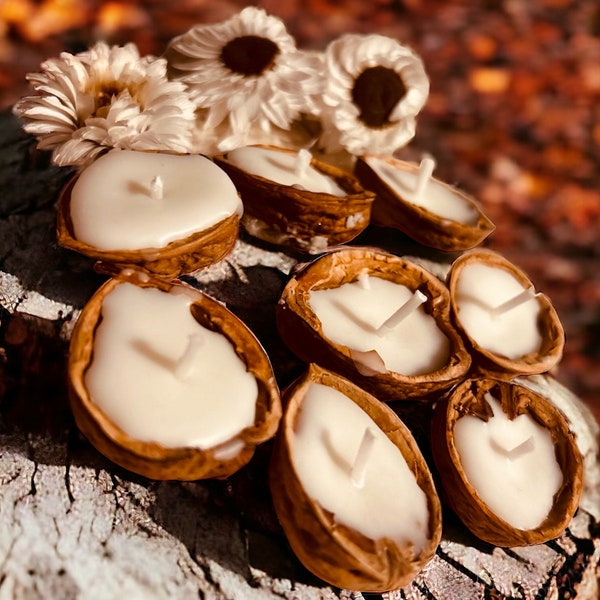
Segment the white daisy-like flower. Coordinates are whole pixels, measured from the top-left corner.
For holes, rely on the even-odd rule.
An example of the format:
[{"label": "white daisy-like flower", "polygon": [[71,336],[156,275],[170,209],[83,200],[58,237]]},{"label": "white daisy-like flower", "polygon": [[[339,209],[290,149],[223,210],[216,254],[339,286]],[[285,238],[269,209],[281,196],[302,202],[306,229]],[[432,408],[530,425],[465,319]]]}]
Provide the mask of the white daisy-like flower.
[{"label": "white daisy-like flower", "polygon": [[415,135],[416,116],[425,104],[429,93],[429,81],[420,58],[411,50],[389,37],[377,35],[346,34],[329,44],[325,52],[326,88],[323,98],[324,107],[321,114],[324,131],[320,140],[326,151],[333,152],[343,149],[354,155],[372,154],[389,155],[409,142]]},{"label": "white daisy-like flower", "polygon": [[191,99],[199,109],[204,131],[208,134],[217,127],[227,132],[219,143],[219,150],[226,151],[252,142],[250,130],[266,133],[279,129],[287,131],[302,113],[315,113],[323,90],[323,64],[320,55],[298,51],[293,37],[289,35],[282,21],[255,7],[247,7],[227,20],[213,25],[198,25],[173,40],[166,53],[171,77],[187,84]]},{"label": "white daisy-like flower", "polygon": [[29,74],[28,79],[36,93],[23,98],[15,104],[13,112],[25,121],[23,128],[38,139],[38,147],[53,151],[53,162],[60,166],[83,166],[89,163],[99,154],[112,148],[160,151],[184,153],[189,151],[196,110],[187,95],[184,84],[169,81],[166,74],[167,60],[150,57],[141,58],[135,44],[110,47],[101,41],[87,51],[74,55],[66,52],[41,64],[42,72]]}]

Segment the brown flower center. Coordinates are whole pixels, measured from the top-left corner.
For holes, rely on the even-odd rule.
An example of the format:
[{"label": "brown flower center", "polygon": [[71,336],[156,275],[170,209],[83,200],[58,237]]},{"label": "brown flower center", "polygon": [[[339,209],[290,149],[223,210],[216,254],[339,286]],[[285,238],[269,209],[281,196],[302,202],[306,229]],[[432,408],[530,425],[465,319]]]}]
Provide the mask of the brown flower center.
[{"label": "brown flower center", "polygon": [[95,82],[88,91],[95,99],[94,117],[106,118],[115,98],[126,90],[143,110],[143,104],[138,96],[135,89],[118,81],[104,81],[100,82]]},{"label": "brown flower center", "polygon": [[394,70],[381,66],[376,66],[363,71],[355,80],[352,92],[352,100],[360,110],[359,119],[370,127],[377,128],[382,127],[389,123],[389,116],[395,106],[405,95],[407,90],[401,78]]},{"label": "brown flower center", "polygon": [[259,75],[268,69],[272,67],[275,58],[279,52],[279,48],[274,42],[267,38],[253,35],[249,35],[236,38],[228,42],[222,49],[220,57],[224,65],[232,71],[246,76]]},{"label": "brown flower center", "polygon": [[104,107],[108,107],[111,103],[114,97],[118,96],[123,89],[123,86],[119,87],[116,82],[111,82],[103,85],[98,89],[96,97],[96,105],[98,110]]}]

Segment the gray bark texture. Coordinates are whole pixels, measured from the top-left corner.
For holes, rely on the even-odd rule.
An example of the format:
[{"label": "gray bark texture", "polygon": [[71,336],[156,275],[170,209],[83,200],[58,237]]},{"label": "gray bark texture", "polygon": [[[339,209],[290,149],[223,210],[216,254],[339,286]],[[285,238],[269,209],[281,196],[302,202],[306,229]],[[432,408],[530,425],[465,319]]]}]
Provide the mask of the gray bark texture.
[{"label": "gray bark texture", "polygon": [[[265,475],[272,445],[264,444],[248,466],[225,481],[159,482],[138,477],[111,464],[77,432],[66,398],[65,372],[69,335],[81,308],[103,280],[88,259],[57,247],[55,232],[57,194],[71,172],[51,166],[10,113],[2,113],[0,123],[0,600],[16,598],[73,599],[186,599],[197,598],[243,600],[281,598],[303,600],[359,597],[354,592],[331,588],[307,572],[290,551],[271,506]],[[408,588],[384,595],[390,599],[597,599],[600,520],[598,449],[598,429],[592,417],[573,395],[548,375],[522,381],[560,405],[573,425],[586,463],[586,489],[580,509],[563,537],[543,545],[514,549],[494,548],[475,539],[449,511],[445,511],[444,538],[435,557]],[[304,369],[277,339],[273,309],[297,258],[253,243],[242,236],[231,255],[209,269],[184,277],[187,282],[219,298],[251,327],[270,355],[282,387]],[[367,233],[360,241],[401,253],[406,241],[383,231]],[[427,453],[426,416],[415,410],[402,414]],[[365,598],[381,598],[379,594],[365,594]],[[426,263],[443,272],[443,265]]]}]

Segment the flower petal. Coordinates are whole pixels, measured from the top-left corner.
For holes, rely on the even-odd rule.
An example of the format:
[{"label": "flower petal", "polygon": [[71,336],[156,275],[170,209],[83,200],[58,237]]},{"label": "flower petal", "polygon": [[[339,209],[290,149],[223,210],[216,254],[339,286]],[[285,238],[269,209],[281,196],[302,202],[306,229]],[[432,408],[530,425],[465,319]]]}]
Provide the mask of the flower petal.
[{"label": "flower petal", "polygon": [[40,148],[53,149],[53,161],[57,164],[83,166],[110,147],[187,152],[191,147],[191,133],[194,126],[195,108],[183,83],[167,79],[167,60],[148,56],[141,59],[136,45],[112,46],[99,42],[86,51],[76,55],[66,53],[43,62],[41,72],[29,74],[28,79],[37,94],[23,98],[14,108],[14,113],[25,121],[23,128],[36,137]]},{"label": "flower petal", "polygon": [[[321,99],[321,114],[324,126],[320,141],[321,146],[331,152],[338,151],[341,147],[352,154],[391,154],[408,143],[415,135],[416,116],[425,104],[429,91],[429,82],[421,60],[413,51],[391,38],[380,35],[347,34],[330,43],[324,57],[326,68],[326,87]],[[379,66],[394,71],[401,80],[406,92],[391,109],[386,121],[380,127],[369,126],[361,120],[362,109],[353,101],[353,92],[356,79],[365,71]]]},{"label": "flower petal", "polygon": [[[173,79],[186,83],[191,99],[197,107],[208,111],[206,123],[216,127],[225,122],[228,116],[233,133],[226,145],[230,144],[243,131],[255,126],[267,131],[273,126],[286,129],[303,113],[317,113],[320,106],[318,97],[323,91],[323,57],[315,53],[304,53],[297,50],[295,41],[287,32],[283,21],[267,14],[264,10],[250,6],[226,21],[212,25],[198,25],[173,40],[166,53]],[[258,75],[246,75],[229,69],[221,59],[221,51],[230,42],[243,36],[255,36],[270,40],[279,50],[271,66]]]}]

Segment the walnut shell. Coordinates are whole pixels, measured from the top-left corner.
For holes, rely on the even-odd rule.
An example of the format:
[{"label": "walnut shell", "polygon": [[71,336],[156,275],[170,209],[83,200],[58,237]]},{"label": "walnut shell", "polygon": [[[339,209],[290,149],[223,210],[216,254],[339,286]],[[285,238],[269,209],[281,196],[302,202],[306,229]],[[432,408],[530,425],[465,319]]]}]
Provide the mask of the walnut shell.
[{"label": "walnut shell", "polygon": [[[356,162],[354,173],[365,188],[374,191],[376,196],[372,209],[371,221],[373,224],[398,229],[422,245],[445,251],[463,251],[478,245],[495,230],[495,225],[483,212],[475,199],[461,191],[437,179],[432,178],[437,184],[450,190],[475,212],[476,218],[475,223],[469,224],[442,217],[425,208],[403,199],[397,192],[384,182],[366,161],[368,157],[359,157]],[[391,157],[381,159],[397,168],[411,172],[418,172],[418,165]]]},{"label": "walnut shell", "polygon": [[57,233],[59,245],[100,261],[112,264],[118,269],[133,268],[142,269],[153,275],[168,279],[175,278],[182,274],[191,272],[219,261],[231,251],[239,233],[240,215],[236,213],[206,229],[195,233],[183,239],[174,241],[161,248],[148,248],[132,250],[102,250],[79,240],[75,236],[70,215],[70,201],[71,191],[77,179],[76,174],[66,185],[60,194],[58,208]]},{"label": "walnut shell", "polygon": [[[334,179],[341,188],[347,191],[348,195],[343,197],[331,194],[313,192],[278,183],[246,171],[227,160],[227,154],[214,156],[214,162],[229,175],[240,192],[244,206],[243,226],[253,236],[268,242],[310,254],[321,253],[329,248],[351,241],[369,225],[374,194],[363,189],[356,178],[342,169],[313,158],[311,162],[312,167]],[[256,147],[268,148],[296,155],[295,151],[270,146],[260,145]]]},{"label": "walnut shell", "polygon": [[[394,412],[369,394],[342,377],[311,364],[306,373],[292,384],[284,393],[286,410],[276,441],[271,461],[269,482],[275,510],[290,544],[297,557],[311,572],[332,585],[347,589],[380,592],[390,591],[407,585],[434,555],[441,538],[441,507],[429,469],[411,433]],[[295,471],[290,453],[290,440],[306,389],[313,382],[329,386],[343,393],[371,417],[400,451],[426,496],[429,514],[428,529],[428,543],[416,557],[410,545],[401,546],[388,538],[374,540],[353,529],[336,522],[334,516],[307,495]]]},{"label": "walnut shell", "polygon": [[454,261],[448,275],[448,286],[450,290],[451,308],[453,321],[465,338],[473,356],[474,372],[482,375],[505,379],[511,379],[519,375],[529,375],[547,372],[557,364],[562,356],[565,338],[563,327],[550,299],[545,294],[537,293],[536,298],[540,307],[538,327],[542,337],[542,343],[539,349],[516,359],[512,359],[487,349],[477,343],[461,323],[456,291],[461,272],[467,264],[479,262],[508,271],[525,288],[534,286],[524,272],[501,255],[493,251],[485,249],[475,249],[464,254]]},{"label": "walnut shell", "polygon": [[[431,427],[431,444],[434,458],[444,490],[444,499],[474,535],[491,544],[507,547],[539,544],[560,536],[565,530],[577,509],[583,486],[583,472],[582,459],[576,444],[574,435],[569,429],[566,419],[559,409],[548,400],[523,386],[498,380],[481,378],[466,380],[439,403],[434,412]],[[475,415],[487,421],[491,414],[490,408],[483,395],[491,390],[500,401],[503,410],[511,420],[522,414],[527,414],[550,432],[555,448],[556,458],[563,476],[562,485],[554,497],[554,503],[546,519],[536,528],[527,530],[515,528],[493,512],[483,501],[465,475],[454,439],[454,430],[457,420],[466,415]]]},{"label": "walnut shell", "polygon": [[[471,363],[470,356],[466,350],[460,336],[451,324],[449,313],[449,295],[446,286],[428,271],[412,262],[377,249],[356,247],[337,249],[314,260],[297,273],[286,285],[276,311],[278,329],[284,342],[299,358],[308,363],[314,362],[346,377],[384,401],[388,401],[427,396],[450,387],[465,377]],[[406,286],[413,291],[420,289],[428,298],[423,309],[434,318],[438,327],[449,340],[450,352],[446,365],[434,372],[420,375],[407,375],[391,371],[368,372],[353,359],[351,349],[333,342],[324,335],[320,321],[311,308],[309,301],[311,290],[334,288],[356,280],[363,273],[383,278]]]},{"label": "walnut shell", "polygon": [[[274,436],[281,416],[281,403],[278,388],[270,362],[263,348],[247,327],[218,301],[184,284],[173,284],[133,274],[123,274],[104,283],[84,308],[75,326],[70,345],[68,365],[69,400],[78,427],[93,445],[110,460],[131,471],[153,479],[195,480],[205,478],[223,478],[237,471],[251,459],[257,445]],[[93,359],[95,331],[101,320],[103,298],[124,280],[145,287],[155,287],[166,292],[179,285],[195,298],[191,307],[194,318],[202,325],[225,336],[233,345],[237,354],[257,381],[258,393],[254,426],[243,429],[233,440],[244,442],[241,451],[232,457],[226,457],[229,441],[207,449],[191,447],[170,448],[157,443],[141,441],[133,438],[116,425],[95,405],[86,388],[84,376]]]}]

